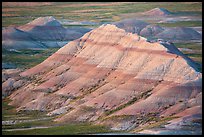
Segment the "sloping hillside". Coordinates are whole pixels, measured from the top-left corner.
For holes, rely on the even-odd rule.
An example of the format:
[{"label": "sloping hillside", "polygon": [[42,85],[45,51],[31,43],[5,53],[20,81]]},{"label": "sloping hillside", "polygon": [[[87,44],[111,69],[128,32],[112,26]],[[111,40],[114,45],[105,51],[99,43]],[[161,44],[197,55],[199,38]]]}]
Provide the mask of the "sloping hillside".
[{"label": "sloping hillside", "polygon": [[16,28],[12,27],[8,27],[2,30],[3,41],[2,42],[3,48],[8,49],[25,49],[42,48],[57,47],[61,47],[68,43],[70,41],[78,38],[82,36],[87,32],[88,32],[92,29],[84,28],[65,28],[61,25],[59,21],[57,21],[54,17],[50,16],[46,17],[40,17],[24,25],[20,26]]},{"label": "sloping hillside", "polygon": [[202,74],[197,71],[196,63],[184,55],[172,44],[165,42],[160,42],[150,43],[144,38],[136,34],[129,33],[124,30],[119,28],[114,25],[106,24],[87,33],[82,37],[70,42],[40,64],[30,69],[20,73],[20,78],[14,79],[13,84],[21,80],[22,84],[8,97],[13,101],[9,104],[17,106],[17,110],[34,110],[47,111],[48,115],[61,115],[55,121],[60,122],[73,123],[90,121],[94,123],[99,123],[104,124],[115,130],[131,130],[139,128],[147,124],[155,123],[164,118],[167,121],[178,118],[188,120],[193,123],[194,115],[202,114],[200,110],[202,105],[201,101],[202,89],[201,80],[202,82]]}]

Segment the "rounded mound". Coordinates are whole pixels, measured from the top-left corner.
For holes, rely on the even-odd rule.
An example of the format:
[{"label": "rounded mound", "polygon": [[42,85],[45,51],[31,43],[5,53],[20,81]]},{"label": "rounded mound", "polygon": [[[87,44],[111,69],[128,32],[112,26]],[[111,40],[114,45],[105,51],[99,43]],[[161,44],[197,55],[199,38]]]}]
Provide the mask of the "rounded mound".
[{"label": "rounded mound", "polygon": [[164,30],[164,28],[163,28],[158,25],[149,25],[147,26],[141,30],[140,35],[144,37],[152,37],[156,35]]},{"label": "rounded mound", "polygon": [[135,33],[139,34],[139,33],[142,29],[148,25],[149,25],[149,24],[143,21],[134,19],[127,19],[120,21],[113,24],[115,25],[119,28],[123,29],[128,32]]},{"label": "rounded mound", "polygon": [[195,30],[191,28],[181,27],[177,27],[173,28],[167,28],[162,32],[156,35],[155,37],[167,40],[176,40],[174,39],[179,40],[196,40],[201,39],[201,34],[196,31]]}]

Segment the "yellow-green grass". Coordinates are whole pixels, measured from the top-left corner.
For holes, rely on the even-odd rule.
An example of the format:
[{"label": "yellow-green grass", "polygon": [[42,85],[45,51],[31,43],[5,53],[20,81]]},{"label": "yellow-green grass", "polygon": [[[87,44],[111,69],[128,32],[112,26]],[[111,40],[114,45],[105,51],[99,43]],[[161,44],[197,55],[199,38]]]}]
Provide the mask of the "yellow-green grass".
[{"label": "yellow-green grass", "polygon": [[[178,48],[185,48],[193,50],[191,51],[182,51],[183,53],[196,62],[200,64],[202,64],[202,44],[200,43],[175,43],[174,45]],[[200,70],[202,69],[201,67]]]},{"label": "yellow-green grass", "polygon": [[35,119],[44,117],[48,117],[46,116],[46,112],[36,111],[35,110],[31,111],[21,111],[17,112],[14,106],[8,105],[11,100],[8,98],[4,98],[2,101],[2,120],[10,120],[19,119],[24,120]]},{"label": "yellow-green grass", "polygon": [[61,126],[57,126],[48,128],[40,129],[35,129],[19,131],[2,131],[2,134],[5,135],[65,135],[82,134],[91,134],[111,132],[107,127],[99,125],[94,125],[87,123],[83,123],[81,124],[69,124]]},{"label": "yellow-green grass", "polygon": [[27,49],[19,50],[19,52],[12,51],[8,51],[4,49],[2,51],[2,62],[5,63],[10,63],[15,65],[16,67],[25,69],[33,67],[38,64],[45,60],[46,59],[51,55],[56,52],[59,48],[47,48],[49,49],[41,50]]},{"label": "yellow-green grass", "polygon": [[[42,135],[40,134],[47,135],[56,135],[61,134],[59,135],[74,134],[92,134],[99,133],[114,132],[102,125],[95,125],[88,123],[84,123],[70,124],[53,122],[54,117],[52,117],[46,116],[46,112],[34,111],[23,111],[17,112],[13,106],[8,105],[8,104],[11,100],[7,98],[6,98],[2,100],[2,120],[19,120],[20,117],[27,117],[22,122],[14,124],[6,125],[2,125],[2,134],[5,135]],[[9,129],[15,129],[30,128],[32,127],[48,127],[50,128],[38,129],[33,129],[18,131],[5,131]],[[47,118],[49,119],[45,119],[33,121],[25,121],[28,120],[33,120],[38,119],[41,118]]]},{"label": "yellow-green grass", "polygon": [[[57,18],[58,19],[62,18],[66,19],[70,19],[78,21],[86,20],[98,22],[105,21],[116,21],[120,19],[122,14],[133,13],[144,12],[154,8],[159,7],[165,8],[173,12],[182,12],[188,14],[198,15],[202,15],[202,3],[197,3],[175,2],[146,2],[148,3],[140,2],[136,2],[132,3],[116,3],[104,6],[99,4],[94,5],[88,5],[93,3],[55,3],[52,5],[41,6],[25,7],[12,7],[10,6],[9,8],[13,8],[17,9],[14,16],[7,16],[7,14],[14,14],[14,12],[8,11],[4,11],[3,13],[2,22],[2,26],[17,25],[22,25],[30,21],[34,18],[45,16],[53,16]],[[91,12],[85,12],[82,10],[94,10]],[[8,8],[8,7],[3,6],[2,9]],[[85,4],[84,6],[82,5]]]},{"label": "yellow-green grass", "polygon": [[159,23],[157,24],[163,27],[193,27],[202,26],[202,21],[176,21],[178,22],[170,23]]}]

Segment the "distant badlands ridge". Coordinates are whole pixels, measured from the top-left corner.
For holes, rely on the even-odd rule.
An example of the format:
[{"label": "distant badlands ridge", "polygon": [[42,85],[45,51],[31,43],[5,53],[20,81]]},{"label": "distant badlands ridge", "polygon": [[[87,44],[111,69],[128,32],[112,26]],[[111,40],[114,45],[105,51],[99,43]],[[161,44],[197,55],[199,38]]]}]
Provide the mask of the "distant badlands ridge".
[{"label": "distant badlands ridge", "polygon": [[7,27],[2,30],[2,44],[3,48],[10,49],[20,49],[31,48],[29,49],[36,48],[42,48],[57,47],[61,47],[71,40],[77,39],[87,32],[91,30],[92,29],[84,28],[67,28],[67,29],[62,26],[59,21],[57,21],[54,17],[50,16],[46,16],[48,17],[40,17],[24,25],[17,27]]},{"label": "distant badlands ridge", "polygon": [[164,8],[155,8],[153,9],[143,13],[144,15],[153,16],[166,16],[174,14],[173,13]]},{"label": "distant badlands ridge", "polygon": [[[3,48],[8,49],[23,49],[27,48],[29,49],[38,48],[61,47],[65,45],[70,41],[79,38],[92,29],[81,27],[77,27],[65,28],[52,16],[47,17],[40,17],[24,25],[17,27],[7,27],[2,30],[2,44]],[[116,26],[125,30],[125,31],[138,34],[150,40],[155,39],[160,39],[167,40],[173,42],[183,41],[187,42],[193,40],[197,40],[201,41],[201,34],[195,30],[191,28],[183,27],[175,27],[173,28],[161,27],[158,25],[150,24],[140,20],[134,19],[127,19],[117,22],[113,22]],[[172,13],[162,8],[156,8],[151,10],[143,13],[144,15],[155,16],[155,17],[160,16],[164,16],[169,15]]]},{"label": "distant badlands ridge", "polygon": [[188,42],[192,40],[202,40],[202,35],[194,29],[186,27],[162,27],[158,25],[152,24],[147,23],[143,21],[134,19],[126,19],[121,21],[113,23],[115,25],[120,28],[124,29],[125,31],[138,34],[150,40],[162,39],[166,41],[177,42]]},{"label": "distant badlands ridge", "polygon": [[61,115],[54,121],[67,123],[78,122],[91,122],[104,124],[115,130],[124,130],[135,129],[151,122],[155,122],[153,118],[163,118],[176,117],[165,127],[178,129],[187,124],[191,124],[197,120],[202,119],[202,74],[196,70],[196,64],[190,59],[179,51],[174,45],[167,42],[158,42],[150,43],[145,38],[135,34],[129,33],[124,30],[119,28],[115,25],[106,24],[99,27],[87,33],[82,37],[70,42],[60,49],[46,60],[40,64],[19,74],[18,76],[11,78],[3,83],[3,93],[5,96],[9,90],[14,92],[8,97],[12,100],[10,104],[16,106],[18,110],[35,110],[46,111],[48,115]]}]

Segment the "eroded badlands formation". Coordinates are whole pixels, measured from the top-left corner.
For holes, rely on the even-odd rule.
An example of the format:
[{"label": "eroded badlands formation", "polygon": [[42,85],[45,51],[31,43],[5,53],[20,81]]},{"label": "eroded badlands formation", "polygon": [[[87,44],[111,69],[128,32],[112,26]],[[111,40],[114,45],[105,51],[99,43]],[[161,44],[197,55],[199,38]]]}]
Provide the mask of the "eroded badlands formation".
[{"label": "eroded badlands formation", "polygon": [[167,42],[160,42],[150,43],[144,38],[135,34],[129,33],[122,29],[117,28],[116,26],[107,24],[93,30],[87,33],[82,37],[70,42],[40,64],[26,71],[20,73],[20,78],[14,79],[14,84],[20,80],[24,83],[18,88],[14,88],[14,92],[8,97],[13,101],[9,104],[17,106],[17,110],[36,110],[47,111],[47,115],[61,115],[55,121],[68,123],[86,121],[105,124],[116,130],[133,129],[143,125],[149,122],[156,122],[153,120],[145,120],[152,117],[160,119],[162,118],[175,117],[170,124],[177,124],[176,128],[182,126],[184,120],[188,122],[195,120],[202,119],[201,113],[202,103],[202,87],[201,83],[203,75],[196,70],[196,64],[190,59],[181,53],[174,45]]},{"label": "eroded badlands formation", "polygon": [[191,28],[185,27],[162,27],[158,25],[150,24],[143,21],[132,18],[133,19],[126,19],[113,23],[115,25],[119,28],[123,29],[128,32],[132,33],[137,34],[146,38],[150,40],[157,39],[162,39],[167,41],[176,42],[183,42],[198,41],[202,41],[202,34],[201,34],[197,31]]},{"label": "eroded badlands formation", "polygon": [[84,28],[64,28],[58,20],[51,16],[46,16],[48,17],[40,17],[24,25],[14,28],[16,27],[7,27],[2,30],[2,44],[3,48],[8,49],[24,49],[29,48],[27,49],[39,48],[60,47],[64,46],[68,41],[73,40],[79,38],[84,34],[91,30],[92,29]]},{"label": "eroded badlands formation", "polygon": [[155,8],[153,9],[143,13],[144,15],[153,16],[167,16],[173,14],[171,12],[164,8]]}]

